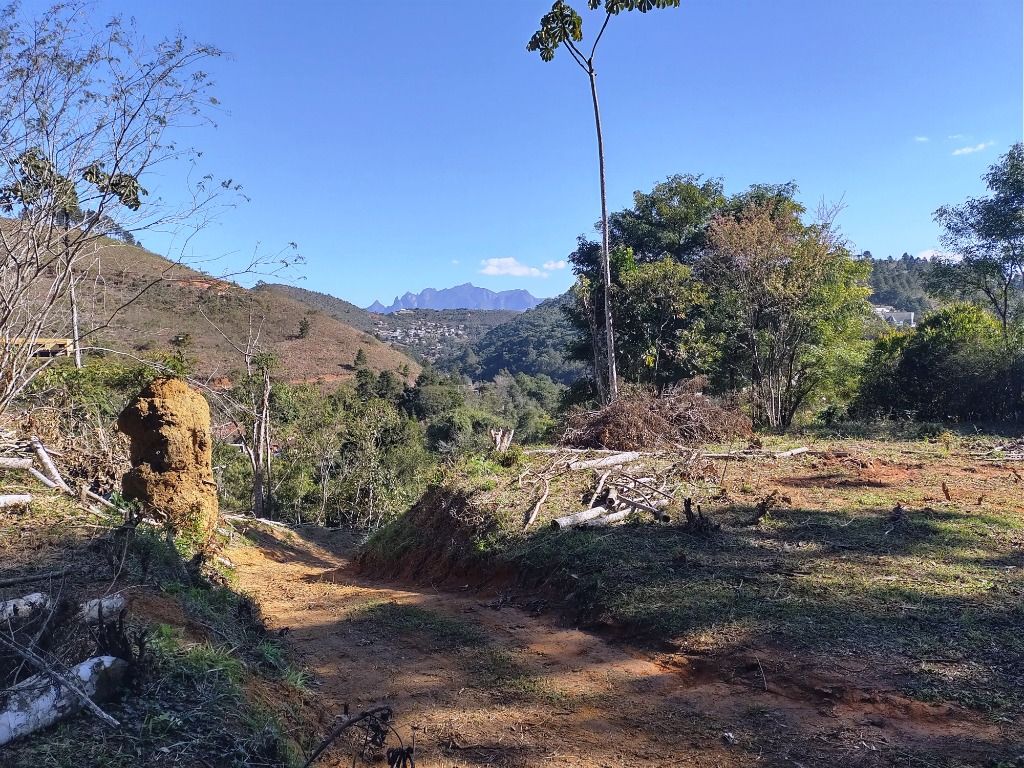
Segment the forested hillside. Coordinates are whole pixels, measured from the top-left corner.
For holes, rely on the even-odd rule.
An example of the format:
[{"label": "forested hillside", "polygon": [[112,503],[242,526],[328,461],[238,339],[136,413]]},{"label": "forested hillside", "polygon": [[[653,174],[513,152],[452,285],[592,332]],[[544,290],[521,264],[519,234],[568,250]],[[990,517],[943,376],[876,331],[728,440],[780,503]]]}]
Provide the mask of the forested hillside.
[{"label": "forested hillside", "polygon": [[921,314],[936,307],[938,303],[936,299],[928,294],[925,283],[933,262],[927,259],[914,257],[907,253],[898,258],[874,259],[869,251],[859,257],[868,261],[871,267],[869,282],[872,292],[870,299],[873,304],[893,307],[902,311],[911,311]]},{"label": "forested hillside", "polygon": [[563,310],[571,300],[569,294],[542,301],[537,307],[517,315],[492,329],[445,363],[475,379],[491,379],[502,371],[532,375],[545,375],[562,384],[570,384],[584,372],[585,366],[570,358],[570,349],[577,341],[576,333]]}]

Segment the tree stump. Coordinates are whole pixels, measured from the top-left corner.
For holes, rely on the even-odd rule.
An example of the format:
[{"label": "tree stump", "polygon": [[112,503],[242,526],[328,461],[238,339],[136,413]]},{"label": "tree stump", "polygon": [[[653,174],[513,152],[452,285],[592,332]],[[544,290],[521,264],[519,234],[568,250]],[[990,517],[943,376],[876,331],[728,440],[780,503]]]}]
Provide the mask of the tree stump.
[{"label": "tree stump", "polygon": [[163,520],[177,533],[191,533],[205,540],[216,526],[218,511],[217,491],[212,468],[212,447],[210,410],[205,398],[182,380],[165,378],[153,381],[123,410],[118,419],[118,429],[129,437],[132,469],[123,477],[122,486],[125,499],[140,501],[148,512]]}]

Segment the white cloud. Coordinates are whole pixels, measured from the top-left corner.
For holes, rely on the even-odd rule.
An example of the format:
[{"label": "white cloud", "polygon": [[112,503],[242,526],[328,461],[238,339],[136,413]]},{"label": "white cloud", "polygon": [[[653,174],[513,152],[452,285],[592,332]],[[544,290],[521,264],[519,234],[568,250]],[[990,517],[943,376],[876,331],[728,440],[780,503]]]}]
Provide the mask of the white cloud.
[{"label": "white cloud", "polygon": [[513,257],[506,257],[504,258],[492,258],[486,259],[481,262],[483,266],[479,273],[486,275],[499,276],[530,277],[541,277],[547,274],[536,268],[523,264]]},{"label": "white cloud", "polygon": [[456,266],[460,264],[460,260],[458,259],[452,259],[451,262],[452,265],[456,265]]},{"label": "white cloud", "polygon": [[956,141],[965,139],[967,137],[963,134],[958,133],[947,136],[947,139]]},{"label": "white cloud", "polygon": [[959,262],[962,258],[960,255],[952,252],[946,252],[935,249],[927,249],[916,254],[916,257],[931,260],[936,260],[950,262]]},{"label": "white cloud", "polygon": [[976,145],[962,147],[955,149],[952,153],[953,156],[957,156],[970,154],[982,151],[994,145],[994,141],[990,140],[990,141],[980,143]]},{"label": "white cloud", "polygon": [[555,261],[548,261],[543,264],[543,269],[549,271],[554,271],[563,269],[567,267],[567,262],[564,260],[559,260]]},{"label": "white cloud", "polygon": [[915,142],[922,143],[926,143],[930,140],[928,136],[914,136],[913,139]]}]

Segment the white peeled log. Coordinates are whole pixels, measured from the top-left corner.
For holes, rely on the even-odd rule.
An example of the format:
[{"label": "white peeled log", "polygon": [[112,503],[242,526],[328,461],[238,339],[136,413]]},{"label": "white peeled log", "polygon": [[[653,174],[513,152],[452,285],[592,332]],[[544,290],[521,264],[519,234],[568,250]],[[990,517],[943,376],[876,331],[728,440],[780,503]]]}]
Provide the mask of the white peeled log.
[{"label": "white peeled log", "polygon": [[52,605],[52,601],[48,595],[40,592],[35,592],[22,597],[0,602],[0,621],[9,621],[25,619],[39,612],[48,610]]},{"label": "white peeled log", "polygon": [[33,461],[31,458],[17,457],[0,457],[0,469],[31,469]]},{"label": "white peeled log", "polygon": [[25,506],[31,503],[33,497],[29,494],[10,494],[8,495],[0,495],[0,508],[7,508],[12,507]]},{"label": "white peeled log", "polygon": [[[42,673],[33,676],[2,692],[6,705],[4,710],[0,711],[0,746],[53,724],[80,711],[85,703],[65,685],[54,682],[49,675]],[[77,684],[81,692],[94,701],[101,701],[111,697],[123,682],[128,666],[127,662],[112,656],[99,656],[82,662],[71,669],[68,675],[69,681]]]},{"label": "white peeled log", "polygon": [[601,458],[589,460],[572,462],[568,467],[572,470],[595,469],[617,466],[635,461],[643,456],[641,452],[624,452]]},{"label": "white peeled log", "polygon": [[581,527],[604,527],[614,525],[625,520],[633,513],[633,509],[628,509],[621,511],[612,513],[581,523]]},{"label": "white peeled log", "polygon": [[609,512],[608,508],[603,505],[554,519],[551,523],[552,527],[560,529],[568,528],[604,515]]},{"label": "white peeled log", "polygon": [[31,444],[43,468],[52,481],[56,483],[59,488],[69,494],[74,495],[72,489],[67,485],[46,449],[37,436],[31,436]]},{"label": "white peeled log", "polygon": [[774,458],[787,458],[801,455],[810,451],[808,447],[804,446],[784,451],[775,453]]},{"label": "white peeled log", "polygon": [[101,611],[104,620],[116,618],[120,612],[126,605],[126,600],[123,594],[116,594],[87,601],[81,605],[77,615],[78,619],[90,625],[99,624]]}]

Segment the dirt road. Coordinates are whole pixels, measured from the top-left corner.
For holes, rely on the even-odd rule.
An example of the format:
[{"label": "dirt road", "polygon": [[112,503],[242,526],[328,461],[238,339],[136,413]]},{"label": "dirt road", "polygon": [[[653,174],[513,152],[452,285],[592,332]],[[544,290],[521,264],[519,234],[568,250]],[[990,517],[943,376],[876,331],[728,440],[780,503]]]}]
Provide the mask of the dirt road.
[{"label": "dirt road", "polygon": [[[407,741],[415,735],[417,766],[797,766],[982,765],[999,737],[993,725],[966,711],[908,700],[877,681],[869,690],[819,676],[807,659],[788,658],[780,651],[715,662],[680,655],[639,652],[580,630],[561,626],[553,614],[535,615],[498,597],[370,582],[353,573],[348,560],[355,543],[350,534],[309,529],[301,532],[254,532],[256,546],[236,547],[229,554],[237,566],[241,588],[258,599],[270,629],[283,633],[327,706],[339,712],[346,703],[354,712],[382,702],[395,708],[398,730]],[[347,765],[343,750],[336,750],[321,765]],[[870,678],[870,671],[858,670],[858,683]],[[950,753],[968,756],[950,762]]]}]

